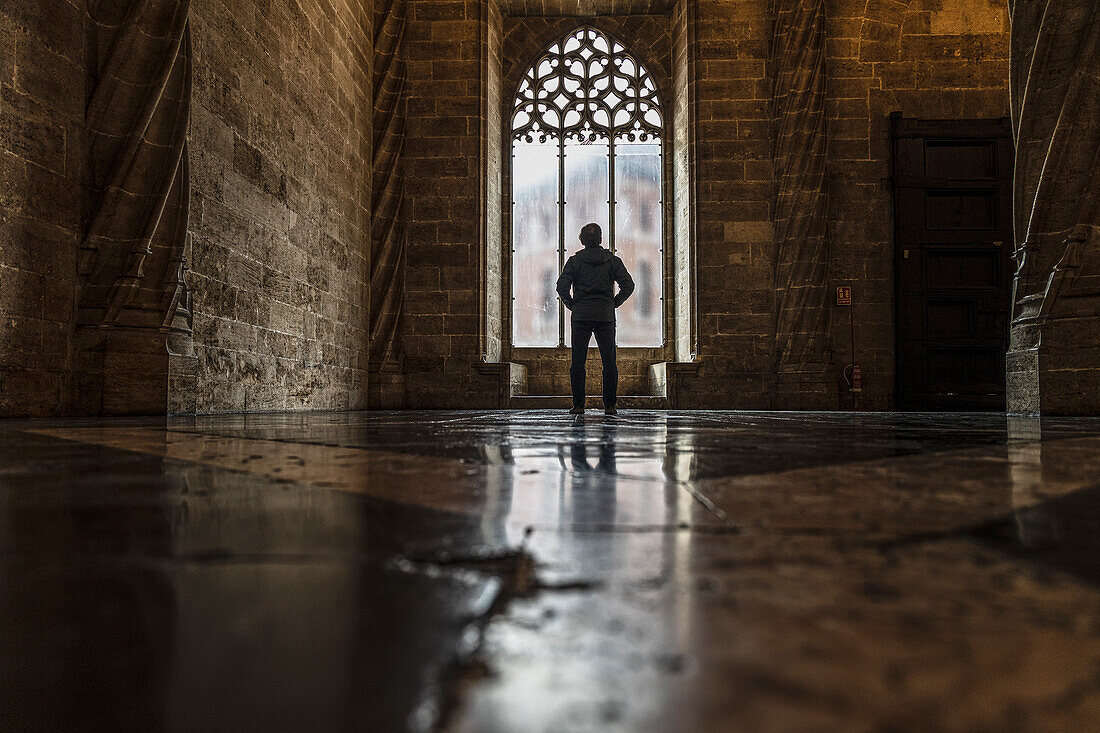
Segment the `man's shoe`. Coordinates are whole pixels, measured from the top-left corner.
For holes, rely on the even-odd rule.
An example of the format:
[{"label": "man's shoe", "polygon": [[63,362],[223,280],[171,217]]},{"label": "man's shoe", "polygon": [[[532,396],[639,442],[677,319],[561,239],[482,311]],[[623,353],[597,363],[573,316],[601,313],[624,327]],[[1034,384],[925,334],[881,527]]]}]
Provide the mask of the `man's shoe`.
[{"label": "man's shoe", "polygon": [[579,415],[584,413],[584,407],[575,406],[570,409],[569,413],[575,415]]},{"label": "man's shoe", "polygon": [[604,411],[605,415],[613,416],[618,414],[617,408],[613,407],[606,407]]}]

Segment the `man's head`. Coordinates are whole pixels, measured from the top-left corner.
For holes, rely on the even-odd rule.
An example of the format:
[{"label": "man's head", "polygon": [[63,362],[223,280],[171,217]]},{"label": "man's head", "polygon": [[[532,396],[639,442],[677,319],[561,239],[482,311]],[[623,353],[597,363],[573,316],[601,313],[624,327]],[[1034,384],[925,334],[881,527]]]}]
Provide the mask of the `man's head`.
[{"label": "man's head", "polygon": [[586,248],[599,246],[602,242],[602,231],[600,226],[596,223],[589,223],[581,228],[579,236],[580,241]]}]

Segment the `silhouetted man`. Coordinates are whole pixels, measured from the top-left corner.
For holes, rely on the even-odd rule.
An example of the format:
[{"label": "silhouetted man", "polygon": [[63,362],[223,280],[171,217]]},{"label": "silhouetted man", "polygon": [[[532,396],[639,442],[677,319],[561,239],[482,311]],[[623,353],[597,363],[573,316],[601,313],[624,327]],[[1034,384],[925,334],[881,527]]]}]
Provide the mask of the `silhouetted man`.
[{"label": "silhouetted man", "polygon": [[[615,408],[618,376],[615,345],[615,310],[629,298],[636,286],[621,259],[602,247],[602,231],[598,224],[590,223],[581,228],[579,239],[585,248],[569,258],[556,284],[556,290],[565,305],[571,312],[572,357],[570,375],[573,407],[570,414],[582,414],[585,406],[585,364],[591,337],[594,333],[601,357],[603,372],[603,401],[606,415],[618,414]],[[619,287],[618,293],[613,292],[616,282]]]}]

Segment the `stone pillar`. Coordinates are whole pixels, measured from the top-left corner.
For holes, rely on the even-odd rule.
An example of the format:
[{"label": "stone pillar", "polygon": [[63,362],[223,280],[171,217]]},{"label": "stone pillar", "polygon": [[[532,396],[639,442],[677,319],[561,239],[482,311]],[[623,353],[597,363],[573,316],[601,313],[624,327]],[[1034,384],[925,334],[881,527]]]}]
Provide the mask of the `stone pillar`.
[{"label": "stone pillar", "polygon": [[406,22],[406,0],[380,0],[375,11],[373,82],[373,169],[370,268],[369,388],[368,403],[370,407],[400,407],[404,405],[403,353],[401,348],[399,328],[405,297],[405,267],[406,233],[403,211],[404,200],[405,72],[402,48]]},{"label": "stone pillar", "polygon": [[470,408],[495,404],[497,385],[486,380],[473,366],[484,362],[482,313],[485,308],[483,247],[485,234],[480,214],[485,211],[485,190],[483,97],[486,91],[483,44],[489,0],[463,4],[449,0],[408,0],[408,27],[405,34],[407,107],[404,165],[406,176],[404,210],[407,214],[408,237],[405,246],[405,302],[401,320],[401,345],[404,358],[405,406],[412,408]]},{"label": "stone pillar", "polygon": [[777,407],[835,408],[836,392],[828,341],[830,308],[828,298],[826,142],[825,104],[826,90],[825,47],[825,0],[776,0],[771,60],[774,76],[773,105],[776,133],[773,157],[776,183],[775,201],[776,251],[775,282],[776,301],[775,362],[777,385]]},{"label": "stone pillar", "polygon": [[691,0],[688,33],[690,112],[694,153],[688,175],[693,175],[691,275],[693,279],[698,370],[677,399],[681,408],[774,409],[775,295],[775,188],[773,165],[775,151],[774,86],[770,47],[775,28],[774,0]]},{"label": "stone pillar", "polygon": [[1100,414],[1100,124],[1100,5],[1084,0],[1010,0],[1012,23],[1011,97],[1017,153],[1015,187],[1015,256],[1017,267],[1013,291],[1013,317],[1007,371],[1009,412],[1019,414]]},{"label": "stone pillar", "polygon": [[[189,0],[105,0],[89,7],[89,32],[85,58],[91,82],[85,117],[88,165],[88,222],[80,253],[71,410],[86,414],[164,414],[169,408],[168,381],[193,373],[190,300],[185,281],[190,184],[187,145],[192,79]],[[174,405],[174,410],[189,411],[186,405]]]}]

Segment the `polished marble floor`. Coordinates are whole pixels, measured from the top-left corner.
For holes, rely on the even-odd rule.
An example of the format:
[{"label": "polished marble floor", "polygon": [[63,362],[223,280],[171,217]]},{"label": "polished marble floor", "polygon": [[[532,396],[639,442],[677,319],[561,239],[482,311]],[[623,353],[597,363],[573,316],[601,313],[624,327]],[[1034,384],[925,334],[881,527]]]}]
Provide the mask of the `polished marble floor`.
[{"label": "polished marble floor", "polygon": [[1100,729],[1100,419],[1042,420],[978,414],[675,412],[637,410],[575,417],[556,411],[323,413],[151,419],[0,422],[0,730],[513,731],[1081,731]]}]

